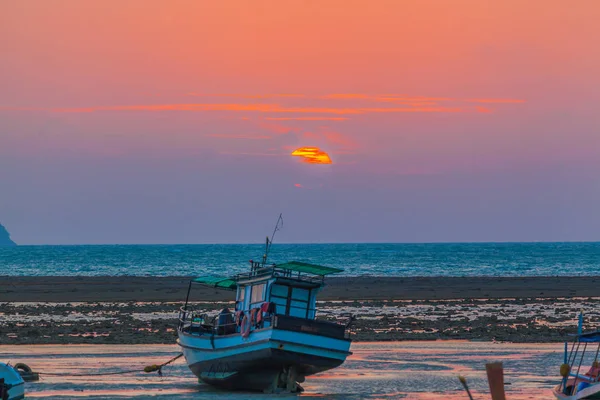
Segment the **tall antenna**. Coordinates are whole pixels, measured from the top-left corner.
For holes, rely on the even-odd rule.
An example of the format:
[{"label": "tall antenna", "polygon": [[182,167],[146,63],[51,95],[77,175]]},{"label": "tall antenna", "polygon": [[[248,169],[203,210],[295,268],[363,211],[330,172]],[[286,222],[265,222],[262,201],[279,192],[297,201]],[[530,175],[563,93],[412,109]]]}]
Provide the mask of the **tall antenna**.
[{"label": "tall antenna", "polygon": [[276,232],[283,227],[283,220],[281,212],[278,218],[273,232],[271,236],[271,240],[267,235],[266,242],[266,246],[265,253],[263,256],[263,263],[262,261],[263,266],[265,266],[272,243]]}]

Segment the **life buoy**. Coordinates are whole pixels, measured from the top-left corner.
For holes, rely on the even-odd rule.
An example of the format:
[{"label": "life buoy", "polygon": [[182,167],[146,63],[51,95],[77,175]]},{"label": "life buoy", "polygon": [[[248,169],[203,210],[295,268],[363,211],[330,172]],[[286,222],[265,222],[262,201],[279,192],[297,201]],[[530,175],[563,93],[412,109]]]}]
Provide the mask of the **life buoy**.
[{"label": "life buoy", "polygon": [[250,329],[251,325],[250,320],[249,320],[247,315],[245,315],[242,320],[241,327],[241,334],[243,338],[247,338],[248,337],[250,333]]}]

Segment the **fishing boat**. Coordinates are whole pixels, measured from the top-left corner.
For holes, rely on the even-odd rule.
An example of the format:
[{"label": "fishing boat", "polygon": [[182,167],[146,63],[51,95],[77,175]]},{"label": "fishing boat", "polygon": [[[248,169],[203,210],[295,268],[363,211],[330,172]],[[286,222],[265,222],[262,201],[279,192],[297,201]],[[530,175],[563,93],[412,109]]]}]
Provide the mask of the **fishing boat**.
[{"label": "fishing boat", "polygon": [[2,399],[6,392],[8,400],[17,400],[24,399],[24,381],[17,369],[11,365],[0,362],[0,399]]},{"label": "fishing boat", "polygon": [[[317,319],[316,296],[323,287],[325,276],[344,271],[340,269],[295,261],[278,264],[267,264],[267,257],[273,237],[279,226],[279,219],[270,241],[267,236],[265,253],[261,262],[250,261],[249,271],[229,277],[203,276],[190,281],[185,305],[180,309],[178,332],[178,341],[190,370],[202,381],[208,384],[234,390],[253,390],[268,393],[299,392],[303,390],[300,384],[309,376],[337,367],[342,364],[351,353],[348,329],[352,318],[346,323],[342,323]],[[233,311],[225,307],[211,322],[207,315],[193,310],[189,302],[191,289],[197,284],[219,289],[235,292],[235,304]]]},{"label": "fishing boat", "polygon": [[[600,371],[598,358],[600,351],[600,331],[582,333],[582,324],[583,314],[580,313],[578,333],[573,341],[569,352],[568,347],[568,343],[565,343],[564,356],[564,361],[560,368],[560,372],[562,377],[561,383],[552,390],[557,399],[568,400],[583,400],[600,399]],[[584,360],[588,362],[594,357],[590,367],[584,365]]]}]

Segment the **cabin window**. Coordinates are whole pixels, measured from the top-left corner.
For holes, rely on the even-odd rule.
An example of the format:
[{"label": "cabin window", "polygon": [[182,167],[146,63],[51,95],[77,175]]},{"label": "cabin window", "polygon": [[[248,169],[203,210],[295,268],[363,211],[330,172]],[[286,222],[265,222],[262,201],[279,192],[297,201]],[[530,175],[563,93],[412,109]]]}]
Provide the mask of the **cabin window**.
[{"label": "cabin window", "polygon": [[271,295],[279,297],[286,298],[288,297],[288,293],[289,287],[276,284],[273,284],[271,288]]},{"label": "cabin window", "polygon": [[275,312],[279,314],[286,314],[287,305],[288,303],[289,287],[276,284],[272,284],[271,287],[271,292],[270,301],[275,304],[276,310]]},{"label": "cabin window", "polygon": [[304,288],[284,286],[284,285],[273,284],[271,287],[271,292],[270,301],[276,304],[276,313],[288,315],[303,318],[314,317],[314,311],[309,310],[311,291]]},{"label": "cabin window", "polygon": [[289,315],[292,316],[296,317],[305,318],[307,317],[307,304],[305,303],[295,301],[291,301],[290,306],[290,310]]},{"label": "cabin window", "polygon": [[301,288],[293,288],[292,293],[292,299],[301,301],[308,302],[309,296],[309,290]]},{"label": "cabin window", "polygon": [[266,284],[258,284],[260,285],[256,285],[252,286],[251,295],[251,304],[262,302],[264,301],[265,297],[265,288]]},{"label": "cabin window", "polygon": [[308,317],[308,310],[309,290],[301,288],[292,287],[290,306],[290,310],[289,315],[304,318]]},{"label": "cabin window", "polygon": [[238,301],[243,302],[245,298],[245,287],[240,287],[239,291],[238,300]]}]

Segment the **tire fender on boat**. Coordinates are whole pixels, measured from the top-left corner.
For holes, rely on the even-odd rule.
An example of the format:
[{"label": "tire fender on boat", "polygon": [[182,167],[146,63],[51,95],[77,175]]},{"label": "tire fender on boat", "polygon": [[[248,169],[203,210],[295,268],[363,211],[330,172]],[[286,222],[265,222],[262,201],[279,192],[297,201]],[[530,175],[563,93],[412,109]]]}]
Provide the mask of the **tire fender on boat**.
[{"label": "tire fender on boat", "polygon": [[13,366],[13,367],[19,374],[25,382],[28,382],[35,381],[39,380],[39,374],[33,371],[27,364],[23,363],[18,363]]},{"label": "tire fender on boat", "polygon": [[14,369],[21,371],[24,373],[31,373],[33,372],[31,368],[26,364],[22,363],[18,363],[14,365]]},{"label": "tire fender on boat", "polygon": [[247,315],[244,315],[241,325],[241,334],[243,338],[247,338],[250,334],[250,328],[251,326],[250,321]]}]

